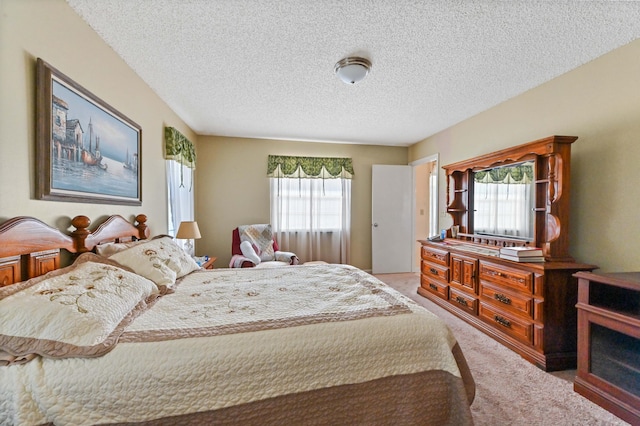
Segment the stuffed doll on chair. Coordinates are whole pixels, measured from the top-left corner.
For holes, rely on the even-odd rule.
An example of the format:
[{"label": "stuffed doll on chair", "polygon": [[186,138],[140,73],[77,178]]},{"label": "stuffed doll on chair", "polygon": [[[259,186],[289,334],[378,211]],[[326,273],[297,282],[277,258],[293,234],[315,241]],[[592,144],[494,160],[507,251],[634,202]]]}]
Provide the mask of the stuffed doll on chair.
[{"label": "stuffed doll on chair", "polygon": [[244,267],[254,267],[258,266],[267,267],[273,266],[296,265],[300,262],[297,257],[293,252],[280,251],[278,245],[273,236],[272,228],[270,224],[255,224],[253,225],[242,225],[233,230],[232,247],[232,258],[229,266],[233,268]]}]

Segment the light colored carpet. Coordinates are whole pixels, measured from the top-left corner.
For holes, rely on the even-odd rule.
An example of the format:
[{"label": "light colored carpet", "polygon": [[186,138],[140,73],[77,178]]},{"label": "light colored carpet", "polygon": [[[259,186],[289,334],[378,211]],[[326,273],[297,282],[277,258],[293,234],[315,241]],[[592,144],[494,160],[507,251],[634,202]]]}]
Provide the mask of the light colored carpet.
[{"label": "light colored carpet", "polygon": [[573,391],[573,381],[575,370],[547,373],[536,367],[512,351],[417,293],[420,275],[412,273],[403,274],[380,274],[376,277],[431,311],[446,322],[456,337],[467,360],[476,383],[476,396],[471,408],[475,424],[479,426],[489,425],[494,426],[511,425],[544,426],[629,425],[627,423]]}]

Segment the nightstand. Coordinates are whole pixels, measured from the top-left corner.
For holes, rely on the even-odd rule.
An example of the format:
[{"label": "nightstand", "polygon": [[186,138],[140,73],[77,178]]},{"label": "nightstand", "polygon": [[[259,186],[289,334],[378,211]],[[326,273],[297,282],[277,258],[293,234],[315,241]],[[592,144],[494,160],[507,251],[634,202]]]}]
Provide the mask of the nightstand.
[{"label": "nightstand", "polygon": [[215,257],[210,257],[202,266],[203,269],[214,269],[214,262],[215,262],[217,258]]}]

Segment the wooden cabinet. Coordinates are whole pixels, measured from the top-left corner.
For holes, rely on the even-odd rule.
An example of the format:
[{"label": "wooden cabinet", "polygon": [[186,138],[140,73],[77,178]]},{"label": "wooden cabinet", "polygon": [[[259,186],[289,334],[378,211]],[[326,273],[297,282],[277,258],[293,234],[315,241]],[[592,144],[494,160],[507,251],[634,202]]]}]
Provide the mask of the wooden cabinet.
[{"label": "wooden cabinet", "polygon": [[577,392],[632,424],[640,424],[640,272],[599,274],[580,272],[575,275],[579,280],[578,305],[578,367],[574,387]]},{"label": "wooden cabinet", "polygon": [[499,258],[497,247],[492,250],[483,245],[448,239],[443,242],[421,241],[421,283],[418,292],[487,334],[541,368],[547,371],[575,368],[577,355],[576,323],[577,281],[572,275],[579,271],[592,271],[596,266],[570,262],[520,263]]},{"label": "wooden cabinet", "polygon": [[451,283],[459,288],[475,294],[477,291],[477,283],[476,276],[478,272],[478,260],[470,257],[457,254],[451,254]]},{"label": "wooden cabinet", "polygon": [[[577,355],[577,280],[572,274],[582,271],[592,271],[596,266],[575,262],[569,253],[570,183],[571,146],[578,138],[573,136],[551,136],[528,143],[444,166],[447,181],[446,208],[459,232],[456,238],[448,238],[440,242],[422,241],[421,282],[418,292],[471,324],[543,369],[548,371],[575,368]],[[518,237],[519,227],[490,234],[477,223],[487,215],[475,217],[482,200],[476,200],[476,192],[485,182],[481,177],[491,175],[492,183],[504,181],[499,172],[508,167],[515,169],[518,164],[526,164],[528,172],[522,172],[517,180],[512,173],[508,183],[520,182],[530,185],[530,198],[519,206],[529,212],[527,232]],[[522,246],[526,245],[541,247],[545,259],[544,263],[521,263],[499,258],[499,247]]]},{"label": "wooden cabinet", "polygon": [[[444,166],[447,179],[446,209],[458,231],[455,238],[446,238],[440,242],[422,241],[421,282],[418,292],[476,327],[546,371],[574,368],[576,364],[577,332],[577,280],[572,275],[580,271],[592,271],[596,266],[575,262],[569,253],[570,183],[571,146],[578,138],[573,136],[552,136]],[[526,212],[526,226],[511,226],[491,233],[474,221],[498,218],[494,210],[481,209],[484,198],[475,200],[489,175],[492,182],[527,184],[529,197],[518,198],[519,210]],[[521,263],[499,258],[499,247],[526,246],[541,247],[545,263]],[[517,180],[513,173],[518,170],[520,175]]]},{"label": "wooden cabinet", "polygon": [[[518,246],[529,245],[542,248],[546,260],[557,262],[570,262],[574,260],[569,253],[570,181],[571,146],[578,138],[573,136],[551,136],[521,145],[487,154],[456,163],[443,166],[447,178],[446,209],[453,221],[452,225],[459,228],[456,239],[493,246]],[[534,186],[534,196],[531,204],[519,200],[518,209],[532,211],[532,217],[528,218],[532,223],[532,235],[527,238],[510,237],[506,235],[477,232],[474,216],[480,201],[474,198],[475,173],[482,173],[490,168],[513,165],[524,161],[533,163],[531,181]],[[509,204],[515,211],[515,205]]]}]

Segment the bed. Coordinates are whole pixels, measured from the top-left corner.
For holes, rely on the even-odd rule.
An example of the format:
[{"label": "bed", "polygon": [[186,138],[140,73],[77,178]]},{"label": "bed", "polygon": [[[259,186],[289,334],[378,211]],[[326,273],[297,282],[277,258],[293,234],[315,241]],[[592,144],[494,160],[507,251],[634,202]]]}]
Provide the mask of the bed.
[{"label": "bed", "polygon": [[301,265],[261,269],[226,269],[202,270],[167,236],[150,237],[144,214],[136,217],[133,224],[118,215],[109,217],[93,231],[88,230],[91,222],[85,215],[72,218],[73,231],[60,231],[32,217],[17,217],[0,224],[0,424],[222,424],[262,425],[269,424],[371,424],[472,425],[470,408],[476,388],[462,353],[449,329],[437,317],[367,273],[348,265]]}]

